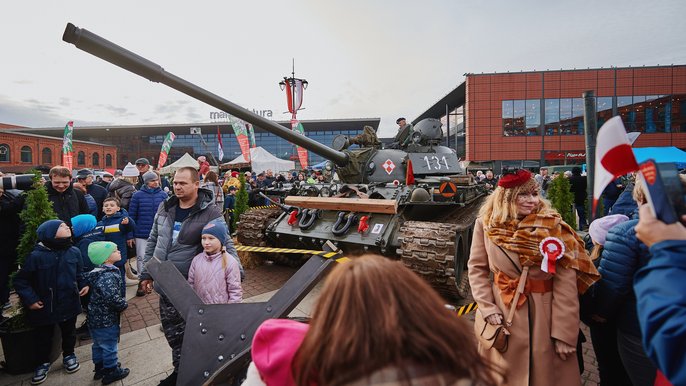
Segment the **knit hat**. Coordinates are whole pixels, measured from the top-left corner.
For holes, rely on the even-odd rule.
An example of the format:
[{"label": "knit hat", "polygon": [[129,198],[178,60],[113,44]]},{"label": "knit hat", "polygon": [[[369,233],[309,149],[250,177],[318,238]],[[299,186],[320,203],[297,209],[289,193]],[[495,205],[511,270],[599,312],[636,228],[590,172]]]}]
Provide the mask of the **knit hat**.
[{"label": "knit hat", "polygon": [[523,185],[533,179],[533,175],[528,171],[524,169],[520,169],[513,173],[508,173],[503,175],[498,182],[498,186],[502,187],[506,189],[512,188]]},{"label": "knit hat", "polygon": [[209,222],[202,230],[202,235],[207,234],[211,235],[215,237],[220,241],[221,245],[225,245],[227,236],[227,230],[226,226],[224,222],[219,220],[220,219],[216,219]]},{"label": "knit hat", "polygon": [[97,241],[91,243],[88,247],[88,255],[91,262],[95,265],[101,265],[108,259],[111,254],[117,250],[117,246],[115,243],[108,241]]},{"label": "knit hat", "polygon": [[268,319],[259,326],[255,333],[252,344],[252,359],[263,381],[268,385],[278,384],[283,385],[294,385],[291,369],[292,361],[308,330],[309,326],[306,324],[286,319]]},{"label": "knit hat", "polygon": [[137,169],[134,165],[129,162],[125,167],[123,170],[122,175],[124,177],[135,177],[139,176],[139,173]]},{"label": "knit hat", "polygon": [[228,191],[235,191],[238,189],[235,186],[231,185],[228,187]]},{"label": "knit hat", "polygon": [[204,156],[199,156],[197,159],[197,161],[201,162],[205,162],[206,161],[206,157]]},{"label": "knit hat", "polygon": [[73,237],[79,237],[92,230],[96,227],[97,221],[96,217],[90,214],[82,214],[71,218]]},{"label": "knit hat", "polygon": [[154,172],[153,171],[149,171],[143,174],[143,180],[145,184],[146,184],[151,181],[157,180],[159,179],[158,175]]},{"label": "knit hat", "polygon": [[590,224],[589,229],[589,233],[593,242],[601,245],[605,244],[607,234],[610,229],[614,226],[629,220],[627,216],[620,214],[616,214],[614,215],[609,215],[595,220]]},{"label": "knit hat", "polygon": [[239,174],[237,171],[233,171],[232,173],[231,171],[231,177],[236,178],[238,178]]},{"label": "knit hat", "polygon": [[44,222],[37,228],[37,232],[38,240],[41,241],[50,240],[54,239],[58,229],[64,221],[54,219],[56,220],[48,220]]}]

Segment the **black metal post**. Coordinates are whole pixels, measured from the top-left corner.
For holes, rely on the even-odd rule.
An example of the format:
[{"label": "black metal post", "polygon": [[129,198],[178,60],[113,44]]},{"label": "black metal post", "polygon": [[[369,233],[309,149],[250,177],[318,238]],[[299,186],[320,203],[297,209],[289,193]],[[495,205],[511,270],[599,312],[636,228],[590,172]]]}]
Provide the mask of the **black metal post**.
[{"label": "black metal post", "polygon": [[[593,202],[594,173],[597,130],[597,123],[596,100],[593,90],[589,90],[582,93],[582,97],[584,98],[584,121],[585,135],[587,174],[587,195],[589,204]],[[589,212],[591,220],[597,218],[597,213],[591,213]]]}]

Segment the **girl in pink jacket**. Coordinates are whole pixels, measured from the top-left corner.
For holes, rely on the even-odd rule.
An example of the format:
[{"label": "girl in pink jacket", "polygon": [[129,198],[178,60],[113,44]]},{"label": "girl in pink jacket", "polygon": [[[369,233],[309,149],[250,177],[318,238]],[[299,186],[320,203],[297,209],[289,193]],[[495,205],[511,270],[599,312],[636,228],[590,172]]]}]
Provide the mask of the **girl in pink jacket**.
[{"label": "girl in pink jacket", "polygon": [[204,251],[194,257],[189,270],[188,282],[202,301],[207,304],[238,303],[242,301],[242,291],[239,266],[236,258],[228,254],[224,248],[227,236],[227,229],[224,221],[217,219],[208,223],[202,230],[202,244]]}]

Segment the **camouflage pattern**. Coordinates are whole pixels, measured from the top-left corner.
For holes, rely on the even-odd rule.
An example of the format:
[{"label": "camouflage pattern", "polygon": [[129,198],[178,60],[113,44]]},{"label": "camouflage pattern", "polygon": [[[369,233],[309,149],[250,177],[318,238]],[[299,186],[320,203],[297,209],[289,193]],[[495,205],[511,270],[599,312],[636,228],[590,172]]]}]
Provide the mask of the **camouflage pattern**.
[{"label": "camouflage pattern", "polygon": [[357,144],[362,147],[367,147],[380,148],[381,144],[372,126],[364,126],[362,133],[350,139],[350,144]]},{"label": "camouflage pattern", "polygon": [[185,327],[185,322],[183,318],[165,295],[160,294],[159,299],[159,304],[160,318],[164,334],[167,341],[172,350],[172,359],[174,370],[178,372]]}]

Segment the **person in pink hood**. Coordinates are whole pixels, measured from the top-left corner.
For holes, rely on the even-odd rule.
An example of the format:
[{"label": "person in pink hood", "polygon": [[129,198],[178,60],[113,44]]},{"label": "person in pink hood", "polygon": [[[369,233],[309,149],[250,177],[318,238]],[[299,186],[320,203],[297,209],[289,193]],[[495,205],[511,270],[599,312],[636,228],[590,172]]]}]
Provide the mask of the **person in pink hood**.
[{"label": "person in pink hood", "polygon": [[204,177],[210,170],[210,165],[207,161],[206,157],[204,156],[198,156],[197,160],[199,164],[199,169],[198,173],[202,176],[202,180]]},{"label": "person in pink hood", "polygon": [[215,304],[238,303],[242,301],[242,291],[239,266],[236,258],[229,255],[223,247],[226,241],[227,229],[223,222],[212,220],[202,230],[202,245],[204,250],[193,258],[188,275],[188,282],[202,301],[206,304]]}]

